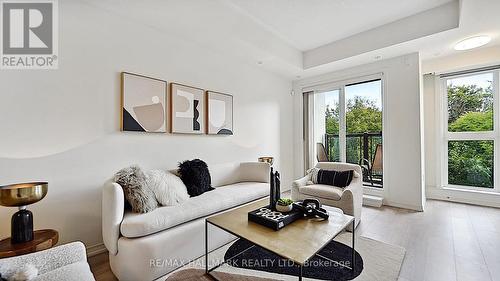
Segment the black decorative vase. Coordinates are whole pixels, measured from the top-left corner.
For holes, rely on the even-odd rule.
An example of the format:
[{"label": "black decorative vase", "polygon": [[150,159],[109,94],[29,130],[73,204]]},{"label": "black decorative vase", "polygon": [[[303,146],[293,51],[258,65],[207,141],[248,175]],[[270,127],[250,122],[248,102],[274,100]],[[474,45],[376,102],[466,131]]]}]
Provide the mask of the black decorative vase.
[{"label": "black decorative vase", "polygon": [[272,211],[273,210],[275,209],[276,201],[276,195],[275,182],[275,178],[273,169],[271,166],[270,179],[270,188],[269,207]]},{"label": "black decorative vase", "polygon": [[280,175],[278,171],[276,171],[275,174],[274,178],[275,188],[275,203],[276,203],[280,200],[281,196],[280,182]]},{"label": "black decorative vase", "polygon": [[31,241],[34,239],[33,226],[33,216],[32,212],[26,209],[22,209],[12,215],[11,222],[11,243],[14,244],[22,243]]}]

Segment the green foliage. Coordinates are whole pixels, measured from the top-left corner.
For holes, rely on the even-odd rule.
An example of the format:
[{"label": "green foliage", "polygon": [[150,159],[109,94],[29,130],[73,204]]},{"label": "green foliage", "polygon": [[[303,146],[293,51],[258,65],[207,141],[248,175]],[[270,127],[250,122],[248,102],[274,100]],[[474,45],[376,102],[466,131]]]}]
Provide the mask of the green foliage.
[{"label": "green foliage", "polygon": [[450,184],[493,188],[493,141],[450,141],[448,145],[448,181]]},{"label": "green foliage", "polygon": [[[349,99],[347,102],[346,118],[347,128],[347,133],[381,132],[382,130],[382,112],[376,105],[374,101],[357,96],[353,99]],[[325,114],[326,122],[326,130],[327,134],[339,134],[339,115],[338,104],[335,104],[333,110],[327,106]]]},{"label": "green foliage", "polygon": [[347,103],[346,123],[347,125],[347,133],[379,132],[382,131],[382,112],[376,105],[374,101],[357,96],[353,99],[349,99]]},{"label": "green foliage", "polygon": [[279,205],[286,206],[293,204],[293,200],[292,200],[288,198],[282,198],[277,201],[277,202]]},{"label": "green foliage", "polygon": [[[491,86],[485,89],[472,85],[462,85],[460,86],[448,85],[448,111],[449,121],[448,130],[451,132],[468,132],[489,131],[493,130],[493,94]],[[449,184],[493,188],[493,141],[449,141],[448,146],[448,180]]]},{"label": "green foliage", "polygon": [[493,95],[491,86],[486,89],[484,89],[475,85],[465,85],[457,86],[451,85],[447,87],[448,95],[448,119],[449,124],[453,123],[462,115],[469,112],[483,112],[492,110],[493,104]]},{"label": "green foliage", "polygon": [[493,130],[493,111],[490,110],[485,112],[468,112],[458,117],[453,123],[449,124],[448,130],[451,132],[461,132],[484,131],[489,131]]}]

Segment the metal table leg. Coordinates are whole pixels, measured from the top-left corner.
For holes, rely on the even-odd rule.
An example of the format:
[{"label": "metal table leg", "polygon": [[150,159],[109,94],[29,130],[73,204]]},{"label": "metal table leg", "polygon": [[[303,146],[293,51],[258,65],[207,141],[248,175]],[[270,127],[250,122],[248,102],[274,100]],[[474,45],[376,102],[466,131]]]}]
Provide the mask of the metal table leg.
[{"label": "metal table leg", "polygon": [[206,219],[205,222],[205,270],[207,275],[209,273],[208,256],[208,223]]},{"label": "metal table leg", "polygon": [[352,268],[353,274],[355,271],[355,254],[356,256],[355,247],[355,220],[353,220],[352,223]]}]

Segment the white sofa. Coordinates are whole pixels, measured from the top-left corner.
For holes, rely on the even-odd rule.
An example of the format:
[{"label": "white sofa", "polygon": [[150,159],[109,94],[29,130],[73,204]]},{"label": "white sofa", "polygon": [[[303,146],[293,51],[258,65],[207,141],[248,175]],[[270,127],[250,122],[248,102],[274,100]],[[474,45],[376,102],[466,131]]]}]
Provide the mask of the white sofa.
[{"label": "white sofa", "polygon": [[10,279],[12,275],[26,264],[30,264],[34,266],[38,269],[38,276],[30,281],[91,281],[95,280],[93,275],[87,262],[86,250],[84,244],[80,242],[73,242],[42,251],[37,252],[20,256],[0,259],[0,272],[3,278]]},{"label": "white sofa", "polygon": [[[104,243],[109,252],[109,259],[111,268],[116,277],[122,281],[153,280],[157,279],[203,255],[205,251],[205,217],[269,196],[269,182],[270,166],[266,163],[251,162],[246,163],[229,164],[209,166],[214,190],[192,198],[178,206],[160,207],[151,212],[144,214],[140,214],[124,211],[124,197],[122,187],[116,183],[110,182],[104,184],[102,198],[102,231]],[[218,228],[209,228],[210,248],[215,249],[236,238]]]},{"label": "white sofa", "polygon": [[[363,197],[362,180],[362,171],[360,166],[354,164],[334,162],[318,162],[315,167],[320,169],[341,171],[352,170],[358,173],[359,177],[355,177],[347,188],[341,188],[329,185],[315,184],[311,184],[311,175],[309,174],[293,182],[291,193],[293,201],[303,200],[309,198],[315,198],[325,205],[337,207],[343,210],[345,214],[351,215],[355,217],[355,225],[357,226],[361,219],[361,214]],[[352,230],[352,226],[349,226],[348,230]]]}]

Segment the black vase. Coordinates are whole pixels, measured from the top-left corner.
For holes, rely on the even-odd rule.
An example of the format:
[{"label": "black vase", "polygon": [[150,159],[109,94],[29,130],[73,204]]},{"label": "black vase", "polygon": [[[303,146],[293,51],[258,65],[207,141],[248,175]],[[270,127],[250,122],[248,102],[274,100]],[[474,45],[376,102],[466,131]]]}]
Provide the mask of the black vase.
[{"label": "black vase", "polygon": [[277,203],[279,199],[280,201],[281,195],[280,182],[280,175],[278,171],[276,171],[275,174],[274,178],[274,182],[275,188],[274,187],[275,193],[275,203]]},{"label": "black vase", "polygon": [[275,177],[274,173],[273,168],[271,168],[270,177],[270,191],[269,204],[269,208],[272,210],[276,209],[275,208],[276,202],[276,198],[275,181]]},{"label": "black vase", "polygon": [[32,212],[26,209],[21,209],[12,216],[11,221],[11,243],[14,244],[23,243],[31,241],[34,239],[33,226],[33,216]]}]

